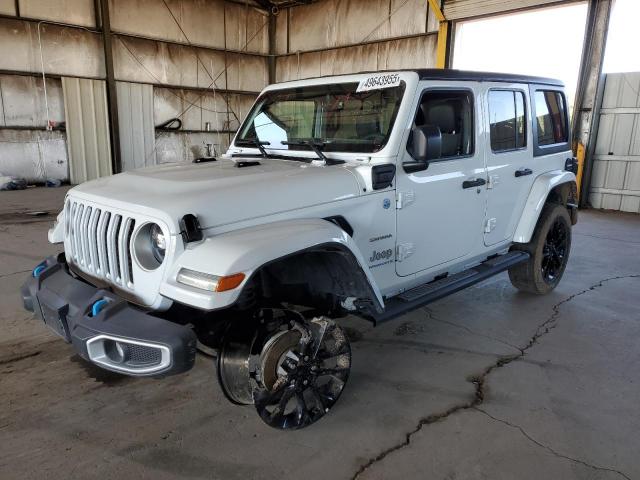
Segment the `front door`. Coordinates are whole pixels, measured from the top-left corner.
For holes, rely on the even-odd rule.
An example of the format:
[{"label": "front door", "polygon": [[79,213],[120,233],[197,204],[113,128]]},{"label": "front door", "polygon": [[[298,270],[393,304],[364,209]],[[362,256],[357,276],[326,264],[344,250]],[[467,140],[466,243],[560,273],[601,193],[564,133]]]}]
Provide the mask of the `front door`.
[{"label": "front door", "polygon": [[[484,135],[480,126],[482,117],[473,89],[474,83],[468,83],[454,89],[429,87],[424,90],[417,107],[414,121],[416,125],[434,125],[440,129],[442,141],[440,158],[433,159],[426,170],[407,174],[399,164],[397,178],[397,193],[398,197],[396,270],[398,275],[405,276],[430,269],[466,256],[482,245],[482,235],[486,202],[486,173],[482,145]],[[401,163],[413,160],[405,148],[400,156]]]}]

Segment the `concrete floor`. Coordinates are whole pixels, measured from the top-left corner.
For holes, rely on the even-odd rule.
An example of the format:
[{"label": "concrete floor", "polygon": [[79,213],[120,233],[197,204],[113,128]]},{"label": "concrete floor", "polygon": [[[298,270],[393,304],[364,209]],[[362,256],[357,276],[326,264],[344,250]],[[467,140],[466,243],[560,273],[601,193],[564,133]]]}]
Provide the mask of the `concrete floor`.
[{"label": "concrete floor", "polygon": [[339,403],[322,421],[306,430],[286,433],[264,426],[250,407],[236,407],[226,402],[216,384],[212,360],[201,355],[191,373],[163,380],[133,379],[104,372],[79,360],[70,348],[22,309],[17,290],[27,272],[43,257],[59,249],[46,243],[46,231],[53,218],[15,214],[28,210],[58,211],[65,189],[35,189],[0,194],[0,479],[138,478],[277,479],[423,478],[444,479],[595,479],[640,478],[640,346],[640,216],[583,211],[574,232],[573,254],[561,285],[549,296],[535,297],[517,293],[505,274],[374,329],[361,320],[349,320],[354,358],[352,375]]}]

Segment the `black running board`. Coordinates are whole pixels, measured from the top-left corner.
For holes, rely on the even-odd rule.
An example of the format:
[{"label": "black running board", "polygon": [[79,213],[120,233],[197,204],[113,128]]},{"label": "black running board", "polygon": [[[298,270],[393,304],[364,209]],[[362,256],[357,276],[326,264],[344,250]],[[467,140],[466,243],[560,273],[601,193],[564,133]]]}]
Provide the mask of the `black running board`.
[{"label": "black running board", "polygon": [[387,300],[384,312],[375,315],[372,319],[375,324],[381,323],[392,319],[468,287],[506,270],[513,266],[525,261],[530,257],[528,253],[520,251],[513,251],[508,253],[491,258],[476,266],[456,274],[415,287]]}]

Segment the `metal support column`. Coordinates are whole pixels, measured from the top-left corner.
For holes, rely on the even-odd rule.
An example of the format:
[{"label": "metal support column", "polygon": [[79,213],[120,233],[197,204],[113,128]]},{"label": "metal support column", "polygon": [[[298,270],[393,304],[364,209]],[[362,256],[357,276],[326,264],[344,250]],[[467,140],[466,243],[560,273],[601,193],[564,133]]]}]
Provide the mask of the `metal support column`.
[{"label": "metal support column", "polygon": [[122,167],[119,135],[119,127],[117,103],[117,96],[116,83],[114,75],[114,70],[112,48],[112,40],[110,26],[110,18],[108,0],[99,0],[100,8],[100,16],[102,27],[104,52],[106,79],[107,101],[110,129],[110,138],[112,161],[112,169],[114,174],[122,171]]},{"label": "metal support column", "polygon": [[269,55],[268,60],[268,79],[270,85],[276,82],[276,15],[279,13],[277,7],[272,7],[269,12],[268,35],[268,51]]},{"label": "metal support column", "polygon": [[574,151],[579,163],[578,182],[580,206],[586,206],[588,199],[588,193],[592,169],[592,157],[595,146],[598,115],[603,84],[602,69],[610,16],[613,0],[589,0],[587,19],[580,70],[574,103],[574,109],[572,123],[572,140]]},{"label": "metal support column", "polygon": [[447,21],[442,11],[441,4],[436,0],[428,0],[429,7],[434,13],[439,23],[437,46],[436,67],[439,68],[449,68],[450,60],[450,51],[452,28],[451,22]]}]

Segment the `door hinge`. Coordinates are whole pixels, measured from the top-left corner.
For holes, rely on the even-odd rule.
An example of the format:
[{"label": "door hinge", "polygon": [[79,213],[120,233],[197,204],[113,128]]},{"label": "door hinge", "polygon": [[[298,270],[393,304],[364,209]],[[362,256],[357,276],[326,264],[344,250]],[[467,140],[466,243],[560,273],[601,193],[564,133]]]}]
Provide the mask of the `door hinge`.
[{"label": "door hinge", "polygon": [[398,244],[396,248],[396,261],[400,262],[409,257],[414,253],[415,249],[415,245],[412,243],[405,243],[401,244]]},{"label": "door hinge", "polygon": [[415,201],[415,193],[412,191],[408,191],[406,192],[398,192],[396,202],[396,208],[401,209],[409,205]]},{"label": "door hinge", "polygon": [[497,219],[495,218],[488,218],[485,223],[485,227],[484,231],[485,233],[489,233],[495,228],[497,223]]},{"label": "door hinge", "polygon": [[487,189],[492,189],[500,183],[499,180],[499,175],[489,175]]}]

